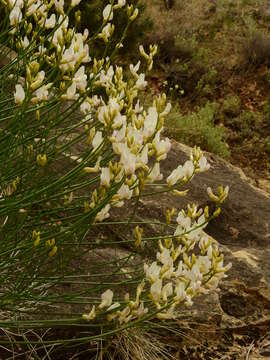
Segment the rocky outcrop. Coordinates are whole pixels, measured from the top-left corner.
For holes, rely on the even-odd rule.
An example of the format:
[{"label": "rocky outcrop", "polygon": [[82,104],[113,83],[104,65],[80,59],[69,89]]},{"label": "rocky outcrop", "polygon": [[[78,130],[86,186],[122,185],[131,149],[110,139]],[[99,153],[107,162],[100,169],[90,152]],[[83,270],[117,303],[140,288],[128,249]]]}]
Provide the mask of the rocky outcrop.
[{"label": "rocky outcrop", "polygon": [[[182,338],[183,343],[188,342],[189,346],[182,346],[178,353],[180,359],[199,359],[206,349],[206,358],[222,358],[217,354],[227,354],[224,358],[233,359],[248,358],[252,359],[269,358],[270,354],[270,347],[267,342],[267,335],[270,331],[270,198],[268,193],[253,186],[243,172],[217,156],[210,154],[206,154],[212,168],[207,172],[197,175],[189,185],[190,191],[186,197],[177,197],[167,194],[152,198],[145,197],[140,202],[138,216],[145,219],[159,219],[164,216],[166,208],[174,206],[178,209],[184,207],[187,202],[193,202],[204,206],[207,202],[206,187],[210,186],[214,189],[221,185],[229,185],[230,189],[228,198],[224,204],[221,216],[207,227],[206,232],[219,242],[225,255],[226,262],[232,262],[232,268],[228,273],[228,277],[222,282],[220,291],[207,296],[199,298],[191,309],[183,309],[182,318],[179,322],[180,329],[185,329]],[[179,164],[184,162],[188,157],[191,149],[175,142],[167,160],[163,162],[163,169],[166,176]],[[192,341],[198,342],[196,346],[191,345]]]}]

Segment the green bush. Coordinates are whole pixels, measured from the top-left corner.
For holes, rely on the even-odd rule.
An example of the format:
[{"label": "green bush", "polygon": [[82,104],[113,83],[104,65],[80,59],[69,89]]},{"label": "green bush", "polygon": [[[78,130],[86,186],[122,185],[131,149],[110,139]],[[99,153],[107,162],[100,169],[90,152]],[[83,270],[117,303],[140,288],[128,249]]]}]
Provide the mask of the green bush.
[{"label": "green bush", "polygon": [[239,115],[241,110],[241,102],[238,96],[233,95],[229,95],[224,99],[223,108],[223,112],[227,115],[234,117]]},{"label": "green bush", "polygon": [[228,157],[230,153],[227,145],[225,141],[225,130],[220,126],[215,126],[215,120],[218,114],[219,106],[217,103],[213,103],[207,102],[205,106],[198,109],[198,111],[186,115],[182,115],[178,112],[180,107],[176,106],[169,116],[166,124],[168,131],[176,140],[181,141],[189,145],[196,143],[205,150],[215,153],[224,157]]},{"label": "green bush", "polygon": [[[122,54],[128,55],[132,52],[137,53],[138,44],[143,38],[146,32],[153,28],[153,23],[151,19],[143,16],[145,9],[145,5],[142,4],[141,0],[136,0],[134,1],[128,0],[127,3],[133,4],[134,7],[138,8],[139,14],[135,22],[131,23],[126,34],[124,41],[122,41],[124,47],[118,50]],[[94,35],[102,22],[102,11],[109,2],[108,0],[94,0],[90,1],[82,1],[77,8],[81,11],[81,20],[78,26],[78,30],[82,32],[86,27],[89,31],[90,37]],[[113,37],[110,42],[108,51],[114,49],[116,44],[120,41],[123,34],[126,28],[127,22],[127,16],[125,11],[119,11],[114,14],[113,22],[115,26],[115,31]],[[99,39],[92,44],[92,47],[98,55],[101,55],[104,49],[102,42]],[[71,21],[75,24],[75,16],[73,16]]]},{"label": "green bush", "polygon": [[200,94],[204,96],[213,95],[214,90],[215,90],[217,79],[217,73],[216,69],[212,68],[207,73],[203,75],[199,81],[198,81],[196,89]]}]

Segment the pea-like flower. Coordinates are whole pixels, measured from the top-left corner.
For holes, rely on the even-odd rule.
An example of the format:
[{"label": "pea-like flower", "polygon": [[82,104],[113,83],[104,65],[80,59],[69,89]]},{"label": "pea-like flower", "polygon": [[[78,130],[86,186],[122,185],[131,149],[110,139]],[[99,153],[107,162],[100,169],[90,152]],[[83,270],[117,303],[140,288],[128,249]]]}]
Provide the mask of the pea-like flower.
[{"label": "pea-like flower", "polygon": [[14,94],[14,99],[16,104],[22,104],[25,98],[25,93],[23,88],[22,85],[18,84],[15,87],[16,90]]},{"label": "pea-like flower", "polygon": [[113,8],[111,4],[109,4],[104,8],[103,13],[103,19],[106,21],[111,21],[113,18]]},{"label": "pea-like flower", "polygon": [[110,307],[112,303],[113,298],[113,294],[114,295],[112,290],[109,289],[107,290],[101,295],[101,299],[102,301],[99,306],[99,309],[102,309],[106,307]]}]

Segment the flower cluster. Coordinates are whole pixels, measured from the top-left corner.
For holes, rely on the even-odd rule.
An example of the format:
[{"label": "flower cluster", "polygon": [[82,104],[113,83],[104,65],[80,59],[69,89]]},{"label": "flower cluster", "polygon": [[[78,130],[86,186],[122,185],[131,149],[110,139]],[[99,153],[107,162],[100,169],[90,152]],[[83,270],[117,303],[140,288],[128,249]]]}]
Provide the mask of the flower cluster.
[{"label": "flower cluster", "polygon": [[[27,139],[26,153],[30,159],[36,145],[40,144],[40,150],[34,158],[31,170],[36,166],[38,174],[43,174],[50,161],[51,154],[58,154],[61,149],[71,148],[69,157],[78,166],[75,175],[79,172],[92,184],[86,198],[72,208],[81,210],[83,219],[89,219],[89,224],[101,222],[108,218],[112,209],[122,207],[133,197],[140,198],[146,186],[163,179],[160,163],[166,159],[171,147],[170,139],[162,137],[165,119],[171,108],[164,93],[155,97],[148,108],[143,107],[139,96],[147,87],[147,76],[141,69],[151,70],[158,47],[150,45],[148,51],[141,45],[139,51],[145,63],[130,64],[127,77],[123,68],[112,63],[110,57],[98,59],[92,57],[88,29],[81,33],[70,27],[68,14],[81,0],[72,0],[68,6],[63,0],[8,0],[11,42],[20,55],[23,76],[15,86],[14,101],[20,111],[34,110],[39,123],[38,132],[43,132],[54,149],[46,152],[46,140],[31,134]],[[228,188],[219,187],[217,196],[210,188],[206,191],[217,206],[213,215],[209,215],[208,208],[200,209],[194,204],[178,213],[175,224],[171,223],[175,210],[169,210],[166,215],[166,223],[176,229],[172,234],[160,237],[154,262],[144,264],[143,277],[138,286],[134,299],[128,292],[122,301],[113,302],[113,293],[109,288],[102,294],[100,305],[94,305],[89,313],[82,316],[87,321],[93,320],[99,315],[105,315],[108,321],[117,321],[121,324],[142,318],[149,313],[155,313],[158,318],[167,319],[175,317],[177,313],[176,306],[181,303],[191,306],[193,297],[216,286],[230,266],[223,266],[223,256],[219,252],[217,243],[202,232],[208,222],[220,213],[220,206],[228,194]],[[58,146],[58,122],[55,127],[47,124],[40,109],[55,101],[75,104],[80,112],[79,132],[85,141],[83,156],[72,155],[73,141]],[[171,191],[177,195],[186,195],[179,188],[190,181],[197,173],[209,170],[209,164],[200,149],[195,147],[187,161],[173,170],[162,185],[165,191]],[[128,24],[138,16],[138,10],[124,0],[112,1],[104,8],[101,29],[93,37],[106,45],[114,31],[114,13],[120,9],[126,11]],[[46,251],[51,258],[61,250],[57,236],[68,236],[72,228],[64,228],[54,237],[45,225],[45,241]],[[64,205],[68,207],[75,199],[71,188],[63,191]],[[39,228],[31,233],[31,242],[36,250],[40,244],[41,232]],[[143,243],[143,230],[137,226],[134,231],[136,248]],[[47,194],[45,190],[37,204],[44,201],[42,212],[50,202],[45,200]],[[20,180],[12,184],[9,193],[15,192]],[[58,219],[48,223],[57,227]],[[56,180],[57,192],[62,181]],[[68,221],[78,216],[68,214]],[[26,204],[32,203],[30,194]],[[50,199],[56,200],[53,193]],[[75,226],[81,226],[79,220]],[[77,182],[74,187],[76,193]]]},{"label": "flower cluster", "polygon": [[[118,302],[113,303],[113,292],[109,289],[102,294],[102,301],[98,308],[99,312],[95,311],[95,305],[91,310],[89,314],[84,314],[83,319],[88,321],[94,320],[97,315],[102,309],[106,309],[105,313],[109,321],[114,320],[118,320],[120,324],[128,322],[135,319],[139,319],[148,313],[150,307],[153,306],[157,309],[156,317],[163,320],[177,317],[177,305],[182,303],[190,307],[193,303],[192,299],[199,294],[204,294],[217,287],[220,280],[230,268],[231,264],[225,266],[223,262],[223,255],[219,252],[218,245],[215,240],[205,234],[203,230],[207,225],[211,218],[218,216],[220,207],[217,207],[215,212],[210,217],[208,207],[200,209],[194,204],[188,206],[186,211],[182,210],[178,213],[176,220],[176,228],[174,234],[166,237],[162,240],[159,240],[159,250],[156,255],[156,260],[150,264],[144,263],[144,278],[137,288],[136,296],[135,300],[130,300],[129,294],[126,295],[124,303],[122,305]],[[226,198],[228,192],[228,188],[219,188],[219,195],[215,195],[218,205]],[[171,223],[172,216],[175,212],[175,208],[167,212],[167,223]],[[137,227],[135,231],[136,237],[136,241],[141,237],[142,233]],[[212,190],[208,190],[212,195]],[[147,308],[143,305],[147,303]]]},{"label": "flower cluster", "polygon": [[[34,104],[44,103],[57,94],[64,101],[69,100],[80,101],[80,109],[84,119],[88,124],[89,134],[87,142],[95,153],[97,161],[94,165],[85,167],[84,172],[89,173],[100,172],[100,187],[93,191],[90,201],[85,203],[85,211],[97,208],[102,204],[108,190],[113,188],[117,190],[114,195],[101,209],[96,215],[96,221],[102,221],[108,217],[111,207],[123,206],[124,200],[129,199],[134,195],[138,196],[143,188],[146,182],[150,183],[162,179],[159,162],[165,159],[171,146],[169,139],[161,139],[163,128],[164,119],[170,110],[170,104],[166,104],[165,94],[156,98],[148,109],[144,110],[138,99],[138,95],[147,85],[144,73],[139,73],[140,61],[135,66],[130,64],[130,71],[132,78],[128,80],[124,78],[123,68],[111,64],[109,58],[99,60],[91,58],[87,42],[88,34],[87,30],[82,34],[69,27],[68,15],[64,15],[64,1],[53,1],[48,4],[41,4],[39,0],[30,2],[24,1],[13,4],[23,16],[19,16],[17,21],[10,24],[24,27],[26,34],[23,39],[24,47],[20,39],[14,32],[14,40],[18,49],[27,47],[35,50],[31,53],[32,60],[26,66],[26,76],[22,84],[17,84],[14,95],[15,103],[21,106],[28,101]],[[115,4],[108,4],[103,11],[103,30],[96,37],[103,37],[111,23],[115,11],[125,6],[125,1],[119,1]],[[157,51],[156,46],[150,46],[148,55],[141,46],[141,52],[147,63],[147,68],[152,68],[153,58]],[[115,158],[105,167],[101,167],[102,155],[108,148],[115,154]],[[131,5],[126,7],[129,21],[133,21],[139,12]],[[44,166],[48,160],[46,154],[37,154],[37,165]],[[89,95],[96,88],[104,89],[106,96]],[[53,82],[51,75],[51,70],[56,74],[57,82]],[[35,31],[37,26],[41,27],[43,23],[45,29],[40,32]],[[44,58],[44,64],[37,62],[35,58]],[[33,20],[36,26],[31,26]],[[37,42],[42,44],[37,48]],[[149,166],[150,159],[153,165]],[[28,37],[32,39],[30,43]]]}]

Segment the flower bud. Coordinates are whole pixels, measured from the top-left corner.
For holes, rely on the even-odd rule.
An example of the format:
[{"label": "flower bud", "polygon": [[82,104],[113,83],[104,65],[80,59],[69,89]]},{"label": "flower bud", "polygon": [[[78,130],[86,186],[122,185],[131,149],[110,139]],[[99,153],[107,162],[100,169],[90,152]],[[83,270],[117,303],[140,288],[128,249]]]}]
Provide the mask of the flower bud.
[{"label": "flower bud", "polygon": [[40,166],[44,167],[45,166],[47,162],[47,158],[46,154],[41,155],[40,153],[38,156],[37,154],[37,158],[36,161],[37,159],[37,164]]}]

